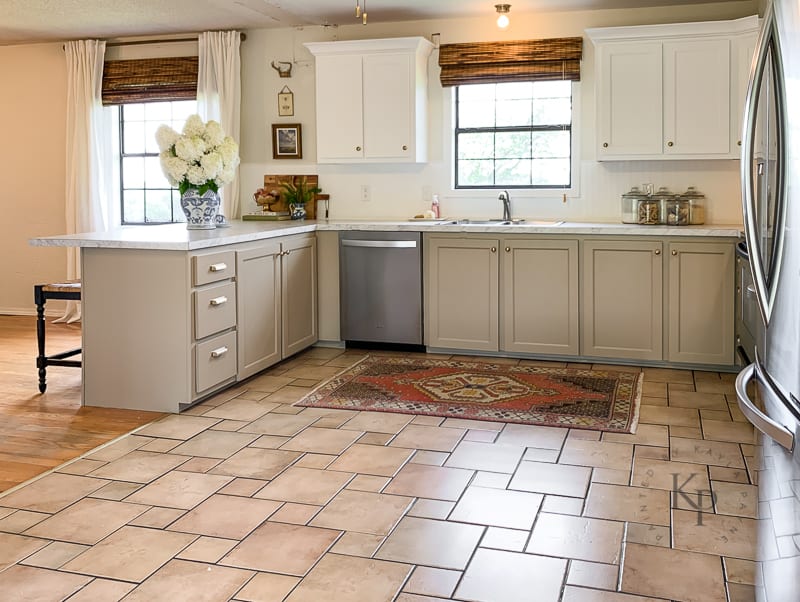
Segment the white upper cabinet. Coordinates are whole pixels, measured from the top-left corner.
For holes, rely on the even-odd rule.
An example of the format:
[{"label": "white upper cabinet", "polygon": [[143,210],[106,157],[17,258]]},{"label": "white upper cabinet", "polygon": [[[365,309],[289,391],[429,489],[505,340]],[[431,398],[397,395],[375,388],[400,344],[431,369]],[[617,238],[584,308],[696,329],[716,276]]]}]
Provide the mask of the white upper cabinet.
[{"label": "white upper cabinet", "polygon": [[304,44],[316,58],[316,95],[317,163],[396,162],[425,162],[427,158],[427,60],[434,46],[422,37],[311,43]]},{"label": "white upper cabinet", "polygon": [[664,104],[663,108],[664,142],[663,152],[668,155],[726,155],[730,153],[730,113],[732,96],[730,82],[730,39],[697,39],[684,41],[665,42],[663,46],[664,88]]},{"label": "white upper cabinet", "polygon": [[588,29],[586,33],[594,42],[596,50],[597,160],[736,158],[739,154],[739,125],[743,103],[742,84],[748,80],[742,72],[748,49],[758,29],[758,19],[754,16],[732,21]]},{"label": "white upper cabinet", "polygon": [[601,147],[599,153],[604,158],[633,155],[660,155],[663,141],[662,110],[663,96],[662,73],[662,51],[660,43],[620,43],[598,45],[596,60],[600,66],[596,83],[598,110],[598,141]]}]

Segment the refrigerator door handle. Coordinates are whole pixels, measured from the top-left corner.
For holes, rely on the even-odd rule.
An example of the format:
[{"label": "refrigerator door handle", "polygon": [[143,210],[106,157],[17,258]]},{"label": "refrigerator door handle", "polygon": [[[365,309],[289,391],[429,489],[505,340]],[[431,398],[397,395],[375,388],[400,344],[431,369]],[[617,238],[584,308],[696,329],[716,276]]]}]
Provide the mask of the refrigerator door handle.
[{"label": "refrigerator door handle", "polygon": [[755,428],[775,441],[787,450],[792,451],[794,447],[794,434],[784,426],[778,423],[758,409],[750,399],[747,393],[747,385],[754,378],[762,384],[768,391],[772,392],[772,387],[761,375],[755,363],[754,363],[749,365],[740,372],[735,381],[735,386],[739,407],[745,416]]}]

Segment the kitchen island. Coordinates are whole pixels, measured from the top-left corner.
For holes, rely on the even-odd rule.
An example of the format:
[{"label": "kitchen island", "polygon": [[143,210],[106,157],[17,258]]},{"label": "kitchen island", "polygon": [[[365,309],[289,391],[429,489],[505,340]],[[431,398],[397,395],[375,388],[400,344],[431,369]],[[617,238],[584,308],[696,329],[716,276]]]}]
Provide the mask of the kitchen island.
[{"label": "kitchen island", "polygon": [[[425,236],[426,344],[434,350],[453,350],[524,357],[599,358],[658,363],[732,365],[733,272],[732,249],[741,227],[712,225],[680,227],[531,221],[512,225],[412,221],[333,220],[292,222],[234,222],[227,228],[188,231],[183,224],[121,227],[107,232],[36,238],[31,245],[81,247],[83,322],[83,401],[84,405],[178,412],[314,344],[319,339],[318,272],[327,279],[326,316],[338,321],[336,233],[343,230],[420,231]],[[661,250],[679,266],[681,256],[699,258],[699,272],[690,263],[686,272],[694,282],[704,279],[709,269],[724,273],[718,284],[723,288],[722,323],[731,323],[730,333],[720,333],[724,360],[710,362],[662,350],[661,328],[676,329],[678,340],[705,311],[695,312],[681,280],[677,280],[670,312],[690,312],[683,322],[662,315],[661,283],[681,276],[682,271],[661,267]],[[463,272],[460,279],[495,302],[477,309],[484,312],[481,322],[496,329],[513,314],[518,324],[532,323],[522,317],[555,307],[569,307],[569,316],[558,316],[572,342],[548,341],[506,343],[506,335],[469,340],[442,329],[441,308],[460,296],[436,267]],[[508,295],[499,288],[498,275],[517,268],[518,281],[529,279],[523,267],[540,265],[542,258],[563,256],[556,252],[541,253],[540,241],[569,241],[564,264],[569,280],[558,296],[516,298],[516,303],[508,306]],[[654,300],[653,307],[627,315],[630,332],[641,332],[644,319],[650,334],[645,349],[628,349],[616,340],[614,330],[597,326],[580,332],[601,336],[577,342],[581,326],[613,318],[619,313],[612,302],[628,297],[633,310],[646,298]],[[484,281],[452,251],[456,240],[475,242],[487,268]],[[643,298],[614,287],[646,280]],[[621,263],[617,280],[597,276],[609,264]],[[445,323],[458,330],[473,318],[462,312],[461,318]],[[501,269],[496,250],[507,249],[501,256],[519,260]],[[436,264],[432,247],[451,264]],[[534,323],[548,323],[550,315],[534,316]],[[630,272],[643,266],[648,270],[640,275]],[[536,243],[526,250],[520,242]],[[325,247],[317,250],[317,236]]]}]

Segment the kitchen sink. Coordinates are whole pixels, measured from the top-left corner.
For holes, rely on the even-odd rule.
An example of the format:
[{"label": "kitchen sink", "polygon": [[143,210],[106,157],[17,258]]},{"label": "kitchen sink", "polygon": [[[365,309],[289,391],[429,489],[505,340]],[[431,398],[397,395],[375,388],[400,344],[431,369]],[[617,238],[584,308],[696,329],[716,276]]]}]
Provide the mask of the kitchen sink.
[{"label": "kitchen sink", "polygon": [[511,225],[524,223],[527,220],[521,219],[514,219],[510,220],[498,219],[476,219],[467,218],[463,219],[460,219],[455,222],[458,225]]},{"label": "kitchen sink", "polygon": [[522,218],[517,218],[509,220],[499,219],[479,219],[463,218],[450,223],[457,225],[525,225],[538,226],[557,226],[563,224],[563,220],[529,220]]}]

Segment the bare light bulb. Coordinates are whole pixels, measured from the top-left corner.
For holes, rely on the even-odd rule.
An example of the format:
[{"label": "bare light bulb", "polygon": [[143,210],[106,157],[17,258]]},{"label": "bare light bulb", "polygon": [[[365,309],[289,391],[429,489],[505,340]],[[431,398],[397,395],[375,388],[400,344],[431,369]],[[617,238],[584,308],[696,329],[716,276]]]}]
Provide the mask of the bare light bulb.
[{"label": "bare light bulb", "polygon": [[509,20],[508,14],[510,11],[510,4],[496,4],[495,6],[496,10],[499,15],[496,22],[499,28],[504,29],[508,27],[510,23],[510,18]]}]

